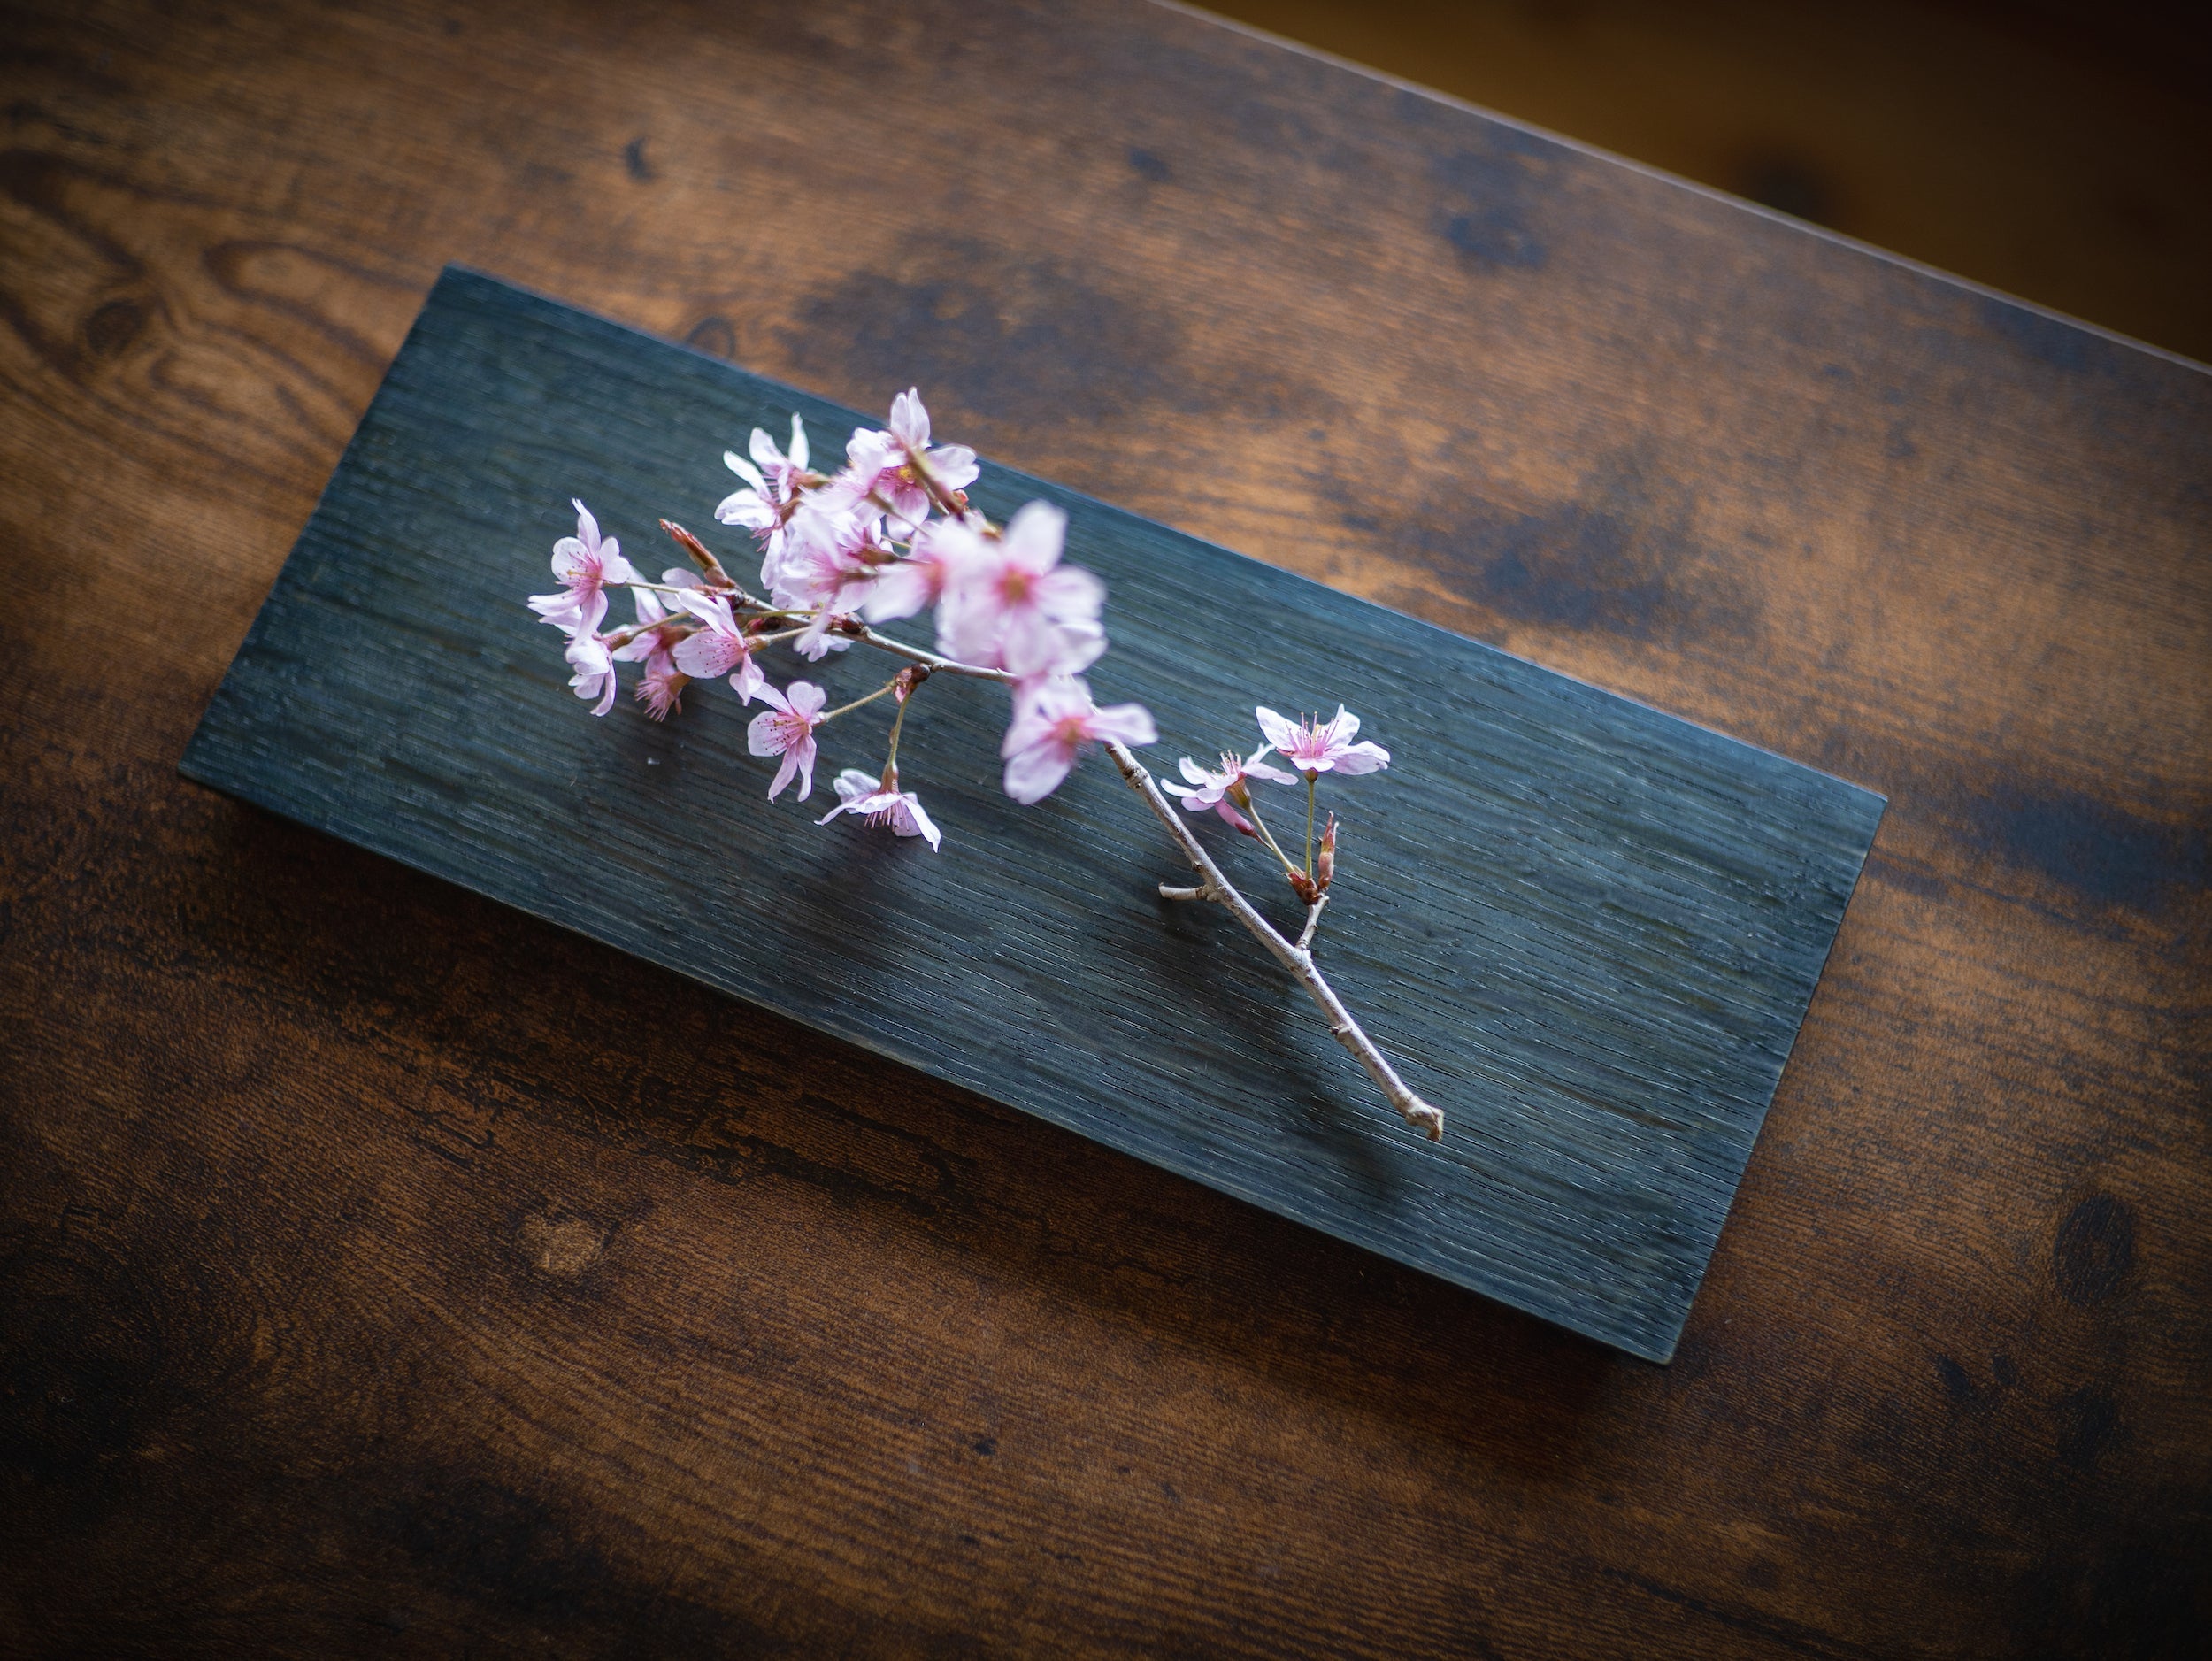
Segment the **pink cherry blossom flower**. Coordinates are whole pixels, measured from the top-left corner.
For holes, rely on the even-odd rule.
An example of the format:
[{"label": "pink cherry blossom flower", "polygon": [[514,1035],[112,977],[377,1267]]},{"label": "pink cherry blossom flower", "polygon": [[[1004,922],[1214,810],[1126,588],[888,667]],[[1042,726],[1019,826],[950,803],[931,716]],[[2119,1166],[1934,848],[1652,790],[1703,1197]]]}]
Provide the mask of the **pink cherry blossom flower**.
[{"label": "pink cherry blossom flower", "polygon": [[529,604],[541,613],[541,621],[558,627],[565,634],[572,637],[595,634],[603,620],[610,603],[603,588],[583,596],[565,591],[557,595],[530,596]]},{"label": "pink cherry blossom flower", "polygon": [[1224,820],[1248,835],[1257,835],[1256,829],[1237,809],[1249,803],[1247,778],[1260,778],[1284,784],[1295,784],[1296,777],[1262,761],[1270,750],[1264,744],[1245,759],[1224,751],[1219,771],[1205,769],[1186,756],[1179,765],[1189,785],[1163,780],[1162,788],[1180,797],[1185,809],[1194,813],[1211,807]]},{"label": "pink cherry blossom flower", "polygon": [[973,451],[964,446],[932,446],[930,419],[917,390],[910,388],[893,400],[888,430],[856,429],[849,442],[847,465],[823,490],[825,506],[855,509],[873,496],[908,526],[919,527],[930,515],[933,499],[923,482],[925,470],[944,496],[964,490],[979,473]]},{"label": "pink cherry blossom flower", "polygon": [[[611,661],[642,662],[646,666],[634,696],[646,705],[653,719],[663,720],[672,710],[680,710],[680,694],[691,677],[679,670],[672,655],[688,637],[673,627],[662,627],[672,619],[653,590],[634,587],[632,591],[641,627],[625,644],[611,651]],[[671,571],[670,577],[684,573]]]},{"label": "pink cherry blossom flower", "polygon": [[782,555],[764,565],[764,581],[778,605],[795,610],[858,611],[881,570],[897,559],[896,550],[884,535],[880,514],[835,512],[810,509],[795,517]]},{"label": "pink cherry blossom flower", "polygon": [[966,526],[940,519],[919,528],[907,556],[880,567],[862,608],[866,619],[872,623],[913,616],[937,604],[960,569],[960,562],[979,546],[979,540]]},{"label": "pink cherry blossom flower", "polygon": [[897,560],[897,551],[884,536],[880,514],[833,513],[810,508],[795,518],[782,554],[763,569],[776,604],[793,611],[811,611],[814,614],[805,631],[791,642],[795,650],[813,662],[830,651],[849,650],[850,638],[833,632],[833,624],[859,611],[870,598],[879,574]]},{"label": "pink cherry blossom flower", "polygon": [[952,556],[952,574],[938,611],[940,650],[961,661],[1008,669],[1025,679],[1078,673],[1097,659],[1107,643],[1099,621],[1104,597],[1104,585],[1087,570],[1061,565],[1066,523],[1065,512],[1048,503],[1033,502],[1016,512],[1001,537],[987,538],[966,526],[947,526],[936,536]]},{"label": "pink cherry blossom flower", "polygon": [[801,417],[794,414],[789,450],[780,450],[764,430],[755,427],[749,439],[750,462],[733,451],[725,451],[725,464],[745,482],[746,488],[729,495],[716,509],[716,517],[721,523],[741,525],[751,530],[771,557],[780,548],[785,527],[796,507],[808,478],[809,449]]},{"label": "pink cherry blossom flower", "polygon": [[751,657],[748,639],[733,616],[727,597],[694,590],[675,596],[677,605],[705,624],[705,628],[688,635],[672,646],[672,665],[688,677],[705,680],[728,673],[731,686],[749,704],[765,685],[764,676]]},{"label": "pink cherry blossom flower", "polygon": [[1141,704],[1126,704],[1099,709],[1093,704],[1087,685],[1077,677],[1048,681],[1019,702],[1002,745],[1005,794],[1023,804],[1033,804],[1055,790],[1065,778],[1082,747],[1092,742],[1117,741],[1128,745],[1150,744],[1157,736],[1152,716]]},{"label": "pink cherry blossom flower", "polygon": [[1256,709],[1258,726],[1271,745],[1310,780],[1320,773],[1332,771],[1348,775],[1362,774],[1389,766],[1389,753],[1371,742],[1354,742],[1361,723],[1341,705],[1332,720],[1317,726],[1310,716],[1295,726],[1273,711],[1263,707]]},{"label": "pink cherry blossom flower", "polygon": [[826,696],[822,688],[803,681],[794,681],[785,693],[764,682],[758,688],[759,697],[774,707],[755,717],[748,728],[749,749],[754,756],[780,755],[783,759],[767,795],[772,802],[796,774],[802,781],[796,799],[803,802],[810,795],[817,750],[814,730],[819,725]]},{"label": "pink cherry blossom flower", "polygon": [[887,826],[902,837],[922,836],[934,851],[941,847],[940,833],[913,793],[898,791],[895,772],[887,787],[876,777],[858,769],[843,770],[833,782],[841,804],[817,822],[824,825],[844,812],[862,817],[872,826]]},{"label": "pink cherry blossom flower", "polygon": [[568,683],[580,699],[598,699],[591,713],[603,718],[613,704],[617,690],[616,671],[607,645],[595,634],[586,629],[572,635],[564,655],[575,673]]},{"label": "pink cherry blossom flower", "polygon": [[646,705],[649,715],[657,721],[664,720],[672,711],[680,711],[680,694],[692,679],[677,668],[670,654],[657,651],[645,660],[645,667],[633,696]]},{"label": "pink cherry blossom flower", "polygon": [[580,500],[572,499],[578,515],[578,535],[560,539],[554,546],[550,566],[564,586],[560,593],[530,596],[527,604],[547,621],[572,634],[594,630],[604,613],[603,588],[610,584],[623,584],[642,580],[621,553],[618,538],[602,538],[596,520]]}]

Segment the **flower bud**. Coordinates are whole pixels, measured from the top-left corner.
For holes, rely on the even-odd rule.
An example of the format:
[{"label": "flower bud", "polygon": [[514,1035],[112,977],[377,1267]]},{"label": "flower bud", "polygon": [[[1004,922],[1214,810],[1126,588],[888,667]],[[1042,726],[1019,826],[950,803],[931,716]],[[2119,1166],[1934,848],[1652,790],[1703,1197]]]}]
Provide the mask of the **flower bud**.
[{"label": "flower bud", "polygon": [[1337,820],[1333,812],[1329,817],[1319,842],[1316,866],[1317,892],[1325,891],[1333,881],[1337,845]]},{"label": "flower bud", "polygon": [[716,557],[698,538],[680,526],[664,519],[660,522],[662,527],[708,575],[726,585],[730,581]]}]

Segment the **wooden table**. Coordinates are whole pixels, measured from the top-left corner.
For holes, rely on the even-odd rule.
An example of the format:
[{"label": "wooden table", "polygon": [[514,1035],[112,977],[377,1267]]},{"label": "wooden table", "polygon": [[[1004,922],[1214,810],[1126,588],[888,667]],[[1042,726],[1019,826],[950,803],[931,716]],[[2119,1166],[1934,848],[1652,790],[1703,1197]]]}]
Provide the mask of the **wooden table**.
[{"label": "wooden table", "polygon": [[[1155,5],[569,5],[213,6],[12,6],[0,19],[0,500],[13,575],[0,724],[0,1647],[11,1654],[1062,1653],[1808,1656],[2195,1653],[2212,1555],[2208,809],[2212,809],[2212,382],[2204,371],[1396,86]],[[1893,803],[1675,1365],[1639,1364],[803,1033],[180,781],[176,757],[430,281],[459,258],[864,406],[918,381],[949,430],[1002,458],[1855,779]]]}]

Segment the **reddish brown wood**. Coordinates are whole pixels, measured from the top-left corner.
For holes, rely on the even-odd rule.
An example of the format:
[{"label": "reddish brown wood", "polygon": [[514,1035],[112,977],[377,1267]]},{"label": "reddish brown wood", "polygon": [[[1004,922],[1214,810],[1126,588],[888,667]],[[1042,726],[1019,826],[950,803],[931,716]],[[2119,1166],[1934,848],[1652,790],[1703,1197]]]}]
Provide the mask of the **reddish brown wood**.
[{"label": "reddish brown wood", "polygon": [[[1175,12],[1147,6],[395,6],[368,16],[291,2],[261,8],[60,6],[0,17],[0,511],[21,599],[0,627],[0,1631],[11,1653],[696,1653],[710,1649],[1542,1655],[2193,1653],[2212,1546],[2212,1246],[2206,1229],[2212,389],[2205,373]],[[1893,805],[1674,1367],[1634,1363],[771,1022],[181,782],[174,760],[426,286],[447,258],[465,260],[864,405],[918,380],[949,429],[1018,464],[1861,780]]]}]

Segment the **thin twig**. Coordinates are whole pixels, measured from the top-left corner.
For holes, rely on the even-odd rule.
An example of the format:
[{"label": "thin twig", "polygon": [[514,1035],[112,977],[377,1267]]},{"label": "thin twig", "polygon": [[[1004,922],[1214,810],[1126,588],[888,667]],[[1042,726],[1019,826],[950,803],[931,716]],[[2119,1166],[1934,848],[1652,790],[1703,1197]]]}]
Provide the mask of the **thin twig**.
[{"label": "thin twig", "polygon": [[869,644],[925,665],[935,672],[1010,683],[1018,679],[1011,672],[962,663],[886,636],[863,625],[851,636]]},{"label": "thin twig", "polygon": [[1307,773],[1308,798],[1305,834],[1305,874],[1310,881],[1313,876],[1314,814],[1317,773]]},{"label": "thin twig", "polygon": [[1306,922],[1297,942],[1298,948],[1302,950],[1310,950],[1311,942],[1317,929],[1321,913],[1327,902],[1327,893],[1322,892],[1317,896],[1310,908]]},{"label": "thin twig", "polygon": [[653,593],[672,595],[695,594],[739,600],[747,604],[754,603],[741,596],[741,592],[733,588],[704,587],[650,582],[641,579],[619,583],[610,581],[603,586],[645,589]]},{"label": "thin twig", "polygon": [[[1150,775],[1124,743],[1110,740],[1104,745],[1127,783],[1144,800],[1200,876],[1212,897],[1229,908],[1248,930],[1309,991],[1323,1011],[1332,1035],[1353,1055],[1409,1124],[1424,1131],[1430,1141],[1441,1141],[1444,1115],[1414,1093],[1360,1027],[1317,968],[1305,944],[1291,944],[1240,895],[1177,815]],[[1317,904],[1309,917],[1309,934],[1320,908]]]},{"label": "thin twig", "polygon": [[820,725],[835,717],[863,706],[893,692],[899,683],[895,678],[891,681],[872,692],[816,718],[816,724]]},{"label": "thin twig", "polygon": [[1277,857],[1286,875],[1295,878],[1298,873],[1298,866],[1289,860],[1264,823],[1259,812],[1256,803],[1248,798],[1244,804],[1247,814],[1266,848]]},{"label": "thin twig", "polygon": [[[1442,1138],[1443,1114],[1411,1091],[1348,1010],[1315,963],[1310,948],[1327,896],[1315,896],[1296,944],[1290,943],[1238,891],[1171,806],[1150,775],[1124,743],[1110,740],[1105,746],[1125,781],[1146,803],[1203,880],[1195,888],[1158,885],[1163,898],[1177,901],[1209,900],[1224,904],[1311,995],[1325,1014],[1331,1034],[1352,1054],[1409,1124],[1424,1131],[1432,1142]],[[862,624],[843,628],[848,636],[941,673],[1012,684],[1018,677],[1005,670],[965,664],[894,639]],[[939,511],[953,514],[954,505],[934,478],[926,459],[909,451],[913,469]],[[1266,845],[1287,873],[1298,872],[1254,811],[1252,819]],[[771,616],[806,615],[772,610],[738,588],[734,596],[741,607],[758,607]],[[1309,779],[1307,878],[1310,884],[1313,780]],[[830,713],[835,715],[872,701],[895,687],[895,682]],[[697,542],[687,533],[666,527],[688,546]],[[903,702],[894,730],[902,725]]]}]

